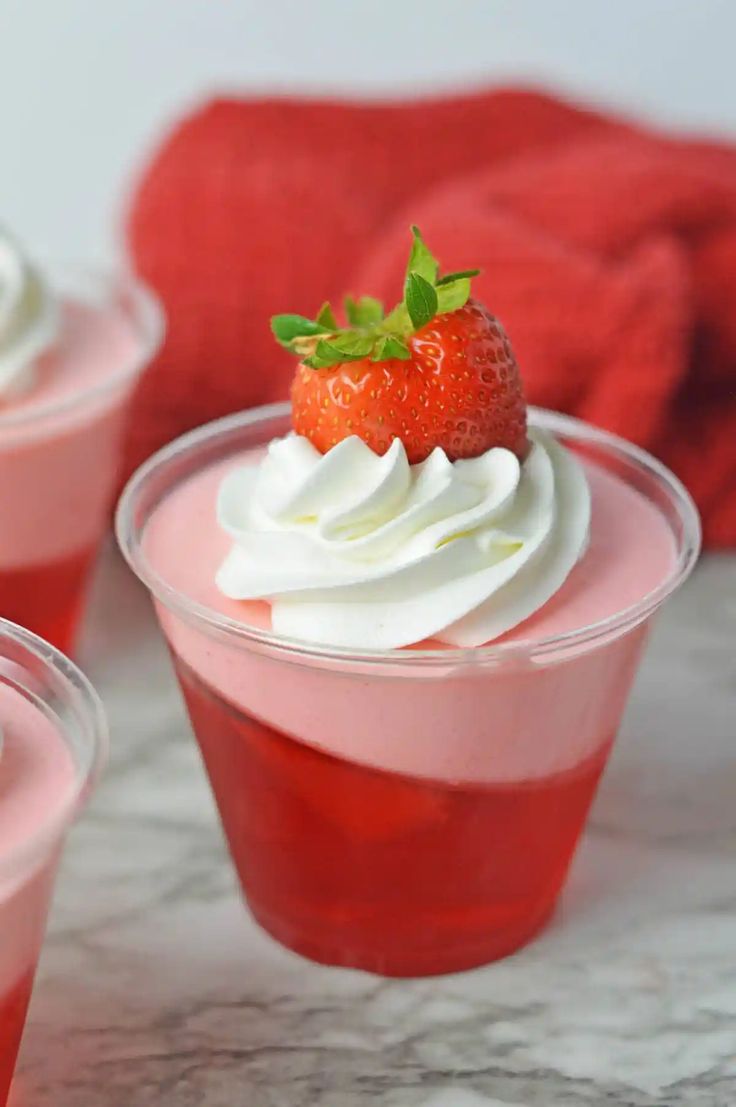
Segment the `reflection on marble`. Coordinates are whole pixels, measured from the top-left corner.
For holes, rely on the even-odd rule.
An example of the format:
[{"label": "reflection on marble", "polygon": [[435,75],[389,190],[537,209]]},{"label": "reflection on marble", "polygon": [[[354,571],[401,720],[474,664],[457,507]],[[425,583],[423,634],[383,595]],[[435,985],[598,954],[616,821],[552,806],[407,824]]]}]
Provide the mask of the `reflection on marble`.
[{"label": "reflection on marble", "polygon": [[316,967],[280,949],[253,926],[241,907],[205,780],[145,597],[113,555],[103,565],[82,661],[104,696],[113,725],[113,763],[88,815],[72,834],[23,1051],[17,1107],[393,1107],[733,1107],[736,1094],[736,558],[710,558],[661,618],[562,906],[549,930],[521,954],[479,972],[406,983]]}]

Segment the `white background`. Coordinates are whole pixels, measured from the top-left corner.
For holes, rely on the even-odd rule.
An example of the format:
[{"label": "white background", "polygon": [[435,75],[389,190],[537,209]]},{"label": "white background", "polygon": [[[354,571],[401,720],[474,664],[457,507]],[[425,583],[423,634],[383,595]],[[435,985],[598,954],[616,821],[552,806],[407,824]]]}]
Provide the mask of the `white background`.
[{"label": "white background", "polygon": [[121,195],[134,167],[174,114],[213,91],[234,89],[333,92],[373,96],[472,86],[511,79],[549,86],[638,113],[663,123],[736,136],[736,0],[43,0],[0,0],[0,220],[15,228],[32,248],[74,257],[103,256],[111,250]]}]

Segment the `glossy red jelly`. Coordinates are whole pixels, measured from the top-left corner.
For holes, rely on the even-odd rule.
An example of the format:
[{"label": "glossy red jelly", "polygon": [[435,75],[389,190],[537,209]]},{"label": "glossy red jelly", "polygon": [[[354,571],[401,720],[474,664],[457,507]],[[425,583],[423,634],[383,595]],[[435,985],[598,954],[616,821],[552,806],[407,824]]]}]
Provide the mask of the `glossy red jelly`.
[{"label": "glossy red jelly", "polygon": [[75,638],[91,570],[95,557],[95,548],[89,548],[65,559],[9,570],[0,568],[0,615],[36,633],[65,653],[73,653]]},{"label": "glossy red jelly", "polygon": [[571,771],[538,781],[499,785],[463,785],[419,779],[364,767],[322,752],[264,726],[229,704],[175,658],[177,669],[246,899],[256,919],[282,943],[314,960],[399,976],[426,975],[468,968],[507,955],[528,940],[548,919],[564,880],[608,753],[610,741],[603,740],[596,755]]},{"label": "glossy red jelly", "polygon": [[0,997],[0,1107],[5,1107],[22,1034],[33,982],[33,972],[28,972],[21,979],[5,996]]}]

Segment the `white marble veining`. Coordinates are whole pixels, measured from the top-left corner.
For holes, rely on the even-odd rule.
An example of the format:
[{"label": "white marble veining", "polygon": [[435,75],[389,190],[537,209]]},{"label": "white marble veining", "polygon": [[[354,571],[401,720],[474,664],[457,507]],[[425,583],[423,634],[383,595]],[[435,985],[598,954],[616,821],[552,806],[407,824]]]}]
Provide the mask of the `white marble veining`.
[{"label": "white marble veining", "polygon": [[732,1107],[736,1102],[736,557],[708,558],[660,620],[562,905],[551,927],[521,954],[481,971],[422,981],[383,981],[363,974],[317,967],[286,952],[257,930],[241,906],[208,789],[146,597],[112,555],[104,563],[82,661],[104,696],[111,718],[114,747],[111,767],[90,811],[71,837],[23,1051],[15,1103],[20,1107],[406,1107]]}]

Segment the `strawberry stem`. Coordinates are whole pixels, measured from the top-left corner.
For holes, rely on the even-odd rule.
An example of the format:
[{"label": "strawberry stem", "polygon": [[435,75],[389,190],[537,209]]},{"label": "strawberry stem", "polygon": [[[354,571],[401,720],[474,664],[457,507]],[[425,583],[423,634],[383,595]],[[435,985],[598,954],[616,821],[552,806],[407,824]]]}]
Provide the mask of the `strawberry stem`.
[{"label": "strawberry stem", "polygon": [[315,320],[293,314],[274,315],[271,320],[271,327],[277,341],[303,360],[308,367],[321,370],[368,357],[373,361],[407,359],[412,355],[407,340],[437,315],[455,311],[464,306],[470,295],[472,278],[480,272],[476,269],[468,269],[439,276],[439,263],[427,247],[418,228],[412,226],[412,242],[405,280],[403,300],[385,317],[381,302],[369,296],[345,297],[344,306],[348,325],[340,328],[329,301],[323,304]]}]

